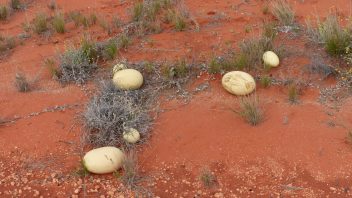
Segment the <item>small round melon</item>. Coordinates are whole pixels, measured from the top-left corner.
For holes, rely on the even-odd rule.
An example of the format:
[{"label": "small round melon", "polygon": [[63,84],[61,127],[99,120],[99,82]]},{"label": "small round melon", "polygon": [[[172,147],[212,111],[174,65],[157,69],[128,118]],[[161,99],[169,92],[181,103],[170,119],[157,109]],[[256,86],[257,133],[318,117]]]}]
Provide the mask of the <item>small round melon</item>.
[{"label": "small round melon", "polygon": [[114,66],[112,70],[113,75],[114,74],[119,71],[124,69],[128,69],[127,68],[124,64],[120,63],[119,63],[115,65]]},{"label": "small round melon", "polygon": [[232,94],[241,96],[249,94],[255,90],[256,86],[256,84],[254,78],[249,74],[245,72],[239,71],[233,71],[225,74],[222,79],[222,84],[223,88]]},{"label": "small round melon", "polygon": [[143,78],[142,74],[138,71],[133,69],[124,69],[119,71],[118,71],[114,74],[113,78],[113,82],[115,86],[123,90],[134,90],[138,89],[142,86],[143,82]]},{"label": "small round melon", "polygon": [[268,51],[264,53],[263,56],[264,65],[266,66],[273,67],[277,67],[280,63],[279,58],[275,53],[271,51]]},{"label": "small round melon", "polygon": [[132,128],[131,128],[128,130],[123,132],[123,138],[126,142],[134,144],[135,143],[140,140],[140,134],[136,129]]},{"label": "small round melon", "polygon": [[86,169],[90,172],[97,174],[104,174],[113,172],[117,170],[122,166],[122,162],[124,158],[124,156],[123,152],[119,149],[115,147],[102,147],[100,148],[94,149],[86,153],[84,157],[83,158],[83,163]]}]

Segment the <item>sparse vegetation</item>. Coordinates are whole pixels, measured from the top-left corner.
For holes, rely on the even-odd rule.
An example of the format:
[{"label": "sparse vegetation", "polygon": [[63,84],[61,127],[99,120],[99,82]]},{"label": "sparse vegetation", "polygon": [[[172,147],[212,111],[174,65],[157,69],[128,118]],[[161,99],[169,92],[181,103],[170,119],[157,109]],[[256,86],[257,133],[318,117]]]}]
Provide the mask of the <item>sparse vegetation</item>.
[{"label": "sparse vegetation", "polygon": [[272,13],[277,19],[280,23],[281,25],[286,26],[293,26],[295,21],[295,14],[292,8],[288,2],[286,1],[288,0],[278,0],[272,3]]},{"label": "sparse vegetation", "polygon": [[45,32],[49,29],[47,19],[48,18],[46,14],[44,13],[38,13],[35,18],[33,22],[33,29],[35,33],[40,34],[44,33]]},{"label": "sparse vegetation", "polygon": [[216,178],[214,174],[207,168],[203,168],[200,173],[200,174],[199,178],[202,183],[205,187],[209,188],[215,185],[216,183]]},{"label": "sparse vegetation", "polygon": [[259,105],[258,98],[255,96],[244,96],[246,97],[242,97],[240,101],[240,111],[238,112],[237,113],[245,120],[251,125],[254,126],[258,125],[259,123],[263,121],[263,115],[264,117],[263,111]]},{"label": "sparse vegetation", "polygon": [[213,58],[212,58],[209,64],[208,72],[211,74],[215,74],[220,73],[222,68],[221,69],[221,65],[216,57],[215,57]]},{"label": "sparse vegetation", "polygon": [[79,27],[81,23],[82,14],[81,13],[77,11],[72,11],[74,12],[71,12],[67,15],[69,15],[69,19],[73,21],[76,27]]},{"label": "sparse vegetation", "polygon": [[296,83],[293,82],[288,85],[288,99],[291,104],[297,104],[299,100],[300,91],[298,87],[297,83]]},{"label": "sparse vegetation", "polygon": [[16,41],[14,37],[5,37],[0,35],[0,55],[8,51],[9,50],[13,49],[16,45]]},{"label": "sparse vegetation", "polygon": [[57,13],[54,17],[52,21],[52,24],[54,28],[57,33],[65,33],[65,21],[64,17],[61,13]]},{"label": "sparse vegetation", "polygon": [[143,15],[143,10],[144,6],[142,2],[139,2],[135,4],[133,8],[133,12],[132,17],[134,21],[140,21],[142,19]]},{"label": "sparse vegetation", "polygon": [[27,79],[25,75],[22,73],[16,73],[15,78],[15,85],[16,89],[20,92],[26,92],[30,91],[30,84]]},{"label": "sparse vegetation", "polygon": [[350,46],[351,41],[350,32],[346,29],[345,29],[339,24],[338,17],[334,15],[330,15],[325,19],[324,23],[319,21],[321,20],[317,19],[317,28],[313,28],[313,26],[310,20],[306,21],[307,28],[307,32],[309,36],[313,41],[324,44],[326,50],[329,54],[334,55],[338,55],[343,54],[346,52],[346,48]]},{"label": "sparse vegetation", "polygon": [[92,76],[93,72],[97,69],[97,65],[95,61],[94,62],[90,56],[90,50],[88,49],[76,49],[72,47],[68,47],[64,53],[59,56],[59,70],[60,76],[59,81],[63,83],[74,82],[78,83],[80,84],[85,82]]},{"label": "sparse vegetation", "polygon": [[121,34],[118,38],[117,44],[118,42],[118,48],[121,49],[127,49],[131,42],[131,40],[127,34]]},{"label": "sparse vegetation", "polygon": [[240,43],[239,48],[240,46],[240,51],[238,55],[237,56],[238,64],[241,66],[245,65],[248,69],[252,69],[259,64],[262,60],[262,56],[264,52],[269,50],[273,51],[274,46],[273,45],[272,39],[271,39],[267,37],[262,37],[258,39],[252,39],[244,40],[244,41]]},{"label": "sparse vegetation", "polygon": [[13,9],[14,10],[19,10],[23,8],[23,6],[20,0],[10,0],[9,3],[9,7]]},{"label": "sparse vegetation", "polygon": [[136,154],[132,151],[126,154],[122,164],[123,174],[120,178],[123,184],[128,187],[132,189],[136,187],[140,181],[140,179],[138,167]]},{"label": "sparse vegetation", "polygon": [[139,30],[137,32],[140,34],[150,33],[151,32],[156,33],[161,32],[161,22],[169,23],[173,24],[176,31],[184,31],[187,25],[186,20],[187,16],[185,10],[177,9],[176,7],[172,7],[173,4],[172,1],[166,0],[157,0],[153,1],[146,1],[137,3],[133,8],[132,13],[132,19],[137,25]]}]

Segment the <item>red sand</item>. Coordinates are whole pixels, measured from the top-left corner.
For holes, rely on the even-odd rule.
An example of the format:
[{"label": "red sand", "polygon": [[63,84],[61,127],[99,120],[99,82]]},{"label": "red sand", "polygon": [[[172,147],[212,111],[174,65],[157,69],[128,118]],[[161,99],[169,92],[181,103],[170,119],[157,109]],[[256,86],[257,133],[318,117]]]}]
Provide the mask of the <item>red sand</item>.
[{"label": "red sand", "polygon": [[[227,93],[221,88],[219,76],[210,82],[210,88],[193,96],[189,104],[183,106],[178,100],[162,104],[167,109],[155,122],[151,138],[148,143],[140,147],[139,158],[141,168],[145,174],[155,179],[151,184],[153,192],[160,197],[191,197],[195,196],[208,197],[255,197],[260,196],[269,197],[346,197],[351,196],[352,147],[345,142],[346,132],[352,128],[352,98],[345,99],[338,109],[328,108],[318,102],[319,90],[315,88],[305,89],[299,105],[290,105],[287,101],[287,89],[281,86],[274,86],[267,89],[259,87],[256,93],[265,112],[265,120],[260,125],[253,127],[249,125],[230,109],[238,108],[238,98]],[[0,197],[11,197],[8,192],[13,196],[26,197],[34,196],[36,188],[44,197],[68,197],[74,194],[84,197],[84,190],[74,193],[80,184],[79,177],[73,177],[72,173],[78,167],[81,154],[80,139],[80,126],[76,120],[88,98],[86,94],[81,88],[74,85],[62,86],[51,78],[43,63],[44,58],[57,55],[69,41],[76,43],[86,30],[94,37],[100,39],[108,38],[107,34],[98,26],[88,29],[76,28],[70,24],[67,34],[61,35],[55,34],[47,40],[33,34],[31,38],[16,47],[10,55],[0,60],[0,117],[10,119],[17,116],[23,117],[59,105],[79,105],[64,111],[49,112],[16,121],[5,126],[0,126]],[[149,60],[174,60],[184,57],[205,61],[210,59],[212,55],[224,53],[228,42],[233,48],[243,39],[258,35],[263,19],[272,19],[271,15],[263,15],[262,8],[266,1],[251,1],[245,4],[242,0],[228,1],[185,0],[185,4],[191,15],[200,25],[200,31],[196,32],[191,29],[184,32],[175,32],[169,27],[162,33],[134,40],[132,46],[120,55],[130,61]],[[313,78],[301,75],[301,68],[310,62],[309,52],[323,53],[322,49],[307,49],[306,45],[307,41],[302,37],[292,40],[285,39],[285,35],[280,35],[278,43],[284,41],[298,53],[284,59],[279,67],[270,72],[276,77],[283,78],[298,77],[305,81]],[[56,1],[63,12],[78,10],[88,13],[96,12],[110,19],[113,14],[118,14],[123,20],[128,21],[128,11],[132,6],[131,2],[99,1],[65,1]],[[350,1],[344,0],[333,1],[322,0],[320,1],[290,1],[295,9],[298,20],[302,25],[307,17],[324,16],[336,9],[343,20],[347,20],[351,9]],[[16,12],[5,22],[0,22],[0,33],[4,35],[16,35],[22,32],[21,23],[32,20],[36,12],[43,11],[53,14],[47,7],[47,1],[40,0],[32,3],[26,11]],[[88,192],[87,196],[96,197],[103,195],[113,196],[110,191],[118,188],[119,182],[110,176],[94,176],[94,182],[85,181],[88,186],[92,188],[97,184],[103,187],[97,192]],[[14,77],[17,71],[24,71],[30,79],[38,79],[34,91],[27,93],[18,93],[13,85]],[[210,167],[217,177],[219,185],[210,189],[204,188],[199,181],[199,171],[205,167]],[[153,47],[140,47],[147,38],[153,40]],[[13,172],[17,178],[28,177],[30,181],[26,183],[11,178]],[[333,83],[313,79],[315,83],[325,86]],[[57,174],[54,178],[63,179],[60,185],[51,180],[53,173]],[[207,77],[203,76],[193,84],[205,83]],[[247,34],[244,29],[249,25],[253,31]],[[33,171],[34,177],[26,175],[29,171]],[[102,184],[109,179],[112,183]],[[23,189],[28,186],[32,190]]]}]

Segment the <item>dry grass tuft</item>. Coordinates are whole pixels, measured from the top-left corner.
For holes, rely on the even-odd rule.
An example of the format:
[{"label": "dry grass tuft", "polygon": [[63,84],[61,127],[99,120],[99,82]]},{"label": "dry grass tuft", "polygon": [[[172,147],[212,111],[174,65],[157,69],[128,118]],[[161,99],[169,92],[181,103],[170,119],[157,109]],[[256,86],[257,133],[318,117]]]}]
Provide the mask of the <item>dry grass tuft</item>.
[{"label": "dry grass tuft", "polygon": [[20,92],[29,92],[30,90],[30,84],[27,79],[25,75],[22,73],[16,73],[15,78],[15,85],[16,89]]},{"label": "dry grass tuft", "polygon": [[255,96],[245,96],[241,98],[240,103],[240,111],[238,112],[237,113],[251,125],[254,126],[258,125],[259,123],[263,121],[264,114],[262,109],[259,105],[258,98]]},{"label": "dry grass tuft", "polygon": [[286,26],[293,26],[295,21],[295,14],[292,8],[288,2],[286,1],[288,0],[278,0],[272,3],[272,13],[277,19],[280,23],[281,25]]},{"label": "dry grass tuft", "polygon": [[200,173],[199,179],[205,187],[209,188],[215,185],[217,182],[216,176],[208,169],[210,168],[203,168]]}]

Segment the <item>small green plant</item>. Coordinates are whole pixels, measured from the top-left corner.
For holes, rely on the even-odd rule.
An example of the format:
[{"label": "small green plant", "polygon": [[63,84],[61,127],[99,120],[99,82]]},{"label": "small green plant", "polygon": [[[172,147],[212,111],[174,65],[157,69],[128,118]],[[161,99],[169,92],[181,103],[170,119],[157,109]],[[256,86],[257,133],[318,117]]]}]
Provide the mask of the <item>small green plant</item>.
[{"label": "small green plant", "polygon": [[113,31],[113,28],[112,27],[104,17],[100,17],[98,21],[99,21],[99,25],[102,29],[108,33],[108,35],[111,35]]},{"label": "small green plant", "polygon": [[107,60],[111,60],[114,59],[118,51],[117,41],[114,39],[110,39],[104,47],[103,56],[103,58]]},{"label": "small green plant", "polygon": [[199,179],[205,187],[209,188],[215,185],[216,183],[216,178],[214,174],[207,168],[203,168],[201,171],[199,178]]},{"label": "small green plant", "polygon": [[54,17],[52,21],[52,23],[53,27],[57,33],[65,33],[65,22],[64,17],[61,13],[57,13]]},{"label": "small green plant", "polygon": [[166,12],[166,14],[164,18],[164,22],[168,24],[173,22],[176,16],[176,13],[174,9],[168,9]]},{"label": "small green plant", "polygon": [[19,92],[26,92],[30,91],[30,85],[26,77],[23,73],[16,73],[15,78],[15,86]]},{"label": "small green plant", "polygon": [[269,87],[271,85],[272,81],[271,77],[267,76],[263,76],[260,80],[260,84],[265,88]]},{"label": "small green plant", "polygon": [[21,2],[19,1],[21,0],[10,0],[9,3],[9,7],[13,9],[14,10],[18,10],[22,9],[23,6]]},{"label": "small green plant", "polygon": [[59,71],[55,66],[55,60],[51,58],[46,58],[44,61],[44,65],[48,70],[52,78],[58,79],[60,75],[59,72]]},{"label": "small green plant", "polygon": [[234,64],[235,68],[237,68],[239,70],[243,70],[245,67],[249,65],[247,57],[244,53],[240,53],[236,55],[234,59]]},{"label": "small green plant", "polygon": [[122,21],[121,20],[118,16],[114,15],[112,19],[112,25],[114,29],[117,29],[122,25]]},{"label": "small green plant", "polygon": [[215,57],[213,58],[212,58],[209,64],[208,72],[211,74],[215,74],[220,73],[222,68],[221,69],[221,65],[216,57]]},{"label": "small green plant", "polygon": [[183,15],[179,14],[178,13],[175,17],[174,22],[175,30],[181,32],[179,31],[184,31],[186,28],[186,24],[187,26],[185,19],[185,17]]},{"label": "small green plant", "polygon": [[44,13],[38,13],[34,19],[33,24],[34,32],[38,34],[41,34],[45,32],[50,28],[48,28],[47,15]]},{"label": "small green plant", "polygon": [[276,36],[277,35],[276,24],[272,22],[264,22],[263,25],[263,31],[262,33],[263,37],[269,38],[269,39],[273,40]]},{"label": "small green plant", "polygon": [[154,64],[153,63],[148,61],[149,62],[146,62],[144,66],[144,70],[149,74],[153,72],[155,68]]},{"label": "small green plant", "polygon": [[156,19],[156,17],[161,9],[161,3],[158,1],[154,1],[149,5],[151,6],[146,7],[145,12],[145,16],[148,21],[155,21]]},{"label": "small green plant", "polygon": [[175,76],[180,78],[185,77],[186,77],[189,71],[189,67],[188,69],[186,61],[187,60],[183,59],[179,61],[174,68]]},{"label": "small green plant", "polygon": [[133,10],[133,12],[132,17],[134,21],[140,21],[143,17],[143,10],[144,6],[142,2],[138,2],[138,3],[134,5]]},{"label": "small green plant", "polygon": [[82,39],[80,49],[90,63],[96,62],[98,58],[98,51],[96,45],[96,44],[90,37],[90,36],[85,35]]},{"label": "small green plant", "polygon": [[70,19],[73,21],[76,27],[79,27],[81,23],[82,14],[80,12],[74,11],[72,12],[71,12],[68,14]]},{"label": "small green plant", "polygon": [[121,49],[127,49],[128,47],[131,43],[131,41],[127,34],[121,34],[118,38],[118,48]]},{"label": "small green plant", "polygon": [[89,26],[95,25],[97,23],[98,19],[95,13],[91,13],[89,16]]},{"label": "small green plant", "polygon": [[251,26],[247,25],[245,27],[245,33],[250,33],[252,29]]},{"label": "small green plant", "polygon": [[249,96],[244,96],[246,97],[242,97],[240,101],[240,112],[238,112],[241,117],[247,121],[250,125],[255,126],[259,124],[259,123],[263,121],[263,112],[260,106],[259,105],[258,98],[254,96],[253,97]]},{"label": "small green plant", "polygon": [[300,91],[297,84],[295,83],[290,83],[288,86],[288,99],[291,104],[297,104],[299,100]]},{"label": "small green plant", "polygon": [[276,0],[272,5],[272,13],[277,19],[280,23],[281,25],[286,26],[293,26],[295,21],[295,15],[294,11],[290,5],[287,1],[288,0]]},{"label": "small green plant", "polygon": [[0,21],[3,21],[7,19],[9,15],[9,11],[7,6],[1,5],[0,6]]}]

